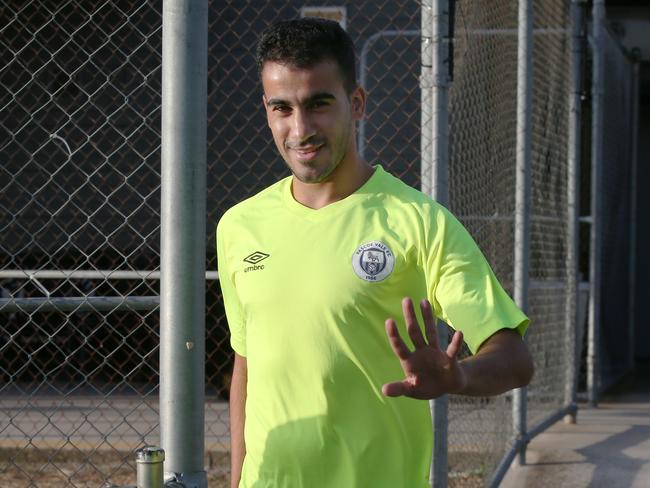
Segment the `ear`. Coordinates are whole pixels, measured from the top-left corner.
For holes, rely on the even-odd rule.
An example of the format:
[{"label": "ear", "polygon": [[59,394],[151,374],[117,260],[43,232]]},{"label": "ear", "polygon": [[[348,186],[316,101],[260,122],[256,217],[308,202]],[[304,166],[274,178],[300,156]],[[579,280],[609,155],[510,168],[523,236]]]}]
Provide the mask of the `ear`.
[{"label": "ear", "polygon": [[365,111],[366,97],[367,96],[365,90],[361,86],[357,86],[352,93],[350,97],[351,102],[351,106],[352,116],[354,120],[359,120],[363,119]]}]

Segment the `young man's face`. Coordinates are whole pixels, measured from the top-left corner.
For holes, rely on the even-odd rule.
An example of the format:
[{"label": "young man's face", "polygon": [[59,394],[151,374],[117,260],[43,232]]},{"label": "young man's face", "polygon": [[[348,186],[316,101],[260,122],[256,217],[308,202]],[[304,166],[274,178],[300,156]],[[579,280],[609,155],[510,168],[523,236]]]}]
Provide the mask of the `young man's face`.
[{"label": "young man's face", "polygon": [[278,150],[296,178],[305,183],[318,183],[326,180],[341,162],[351,162],[356,156],[356,147],[354,139],[354,122],[363,116],[365,97],[362,88],[356,88],[351,95],[346,92],[340,70],[334,61],[325,60],[309,68],[298,68],[273,62],[265,62],[261,75],[264,92],[263,100],[266,110],[268,123]]}]

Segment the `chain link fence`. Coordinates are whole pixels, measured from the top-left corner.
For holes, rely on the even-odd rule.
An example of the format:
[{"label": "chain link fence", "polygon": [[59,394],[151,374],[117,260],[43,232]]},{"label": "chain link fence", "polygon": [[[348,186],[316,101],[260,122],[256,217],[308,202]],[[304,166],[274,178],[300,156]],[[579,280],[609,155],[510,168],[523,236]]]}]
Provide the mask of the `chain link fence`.
[{"label": "chain link fence", "polygon": [[[4,2],[0,22],[4,65],[0,74],[2,184],[0,227],[0,277],[3,295],[1,361],[0,479],[5,486],[89,486],[132,481],[134,469],[132,450],[146,443],[159,443],[157,396],[159,321],[156,299],[159,293],[160,127],[161,2],[116,1]],[[286,167],[268,142],[253,52],[259,31],[274,21],[300,15],[300,4],[257,2],[212,2],[209,15],[208,210],[206,249],[209,270],[217,270],[212,236],[220,215],[229,207],[286,174]],[[396,104],[390,110],[398,120],[389,124],[377,116],[367,145],[372,157],[419,186],[418,151],[410,149],[418,138],[417,105],[419,38],[383,39],[368,52],[368,90],[386,93],[386,85],[401,81],[386,76],[378,57],[384,52],[406,73],[404,97],[412,102],[408,118]],[[206,350],[206,461],[211,485],[227,478],[228,431],[226,399],[231,357],[217,282],[209,282],[207,291]],[[419,27],[419,4],[405,1],[404,10],[388,1],[378,10],[367,2],[347,8],[349,31],[359,46],[378,31]],[[394,145],[411,152],[399,159]]]},{"label": "chain link fence", "polygon": [[[517,2],[501,2],[491,5],[468,1],[456,2],[454,33],[453,76],[450,93],[450,207],[474,237],[499,279],[512,297],[513,291],[514,230],[517,60]],[[450,397],[449,414],[449,454],[450,486],[483,486],[504,452],[512,433],[512,409],[509,398],[505,395],[491,398]]]},{"label": "chain link fence", "polygon": [[[0,124],[0,284],[4,300],[0,313],[0,485],[5,486],[95,486],[132,483],[135,471],[132,450],[145,444],[159,444],[158,386],[160,219],[160,145],[161,1],[109,0],[47,2],[7,0],[0,10],[0,104],[4,116]],[[210,2],[208,44],[208,145],[206,257],[208,271],[206,331],[206,465],[210,486],[227,486],[229,441],[227,403],[232,356],[215,269],[214,228],[227,208],[289,174],[271,141],[262,106],[253,50],[260,32],[274,21],[301,16],[300,2]],[[470,230],[509,293],[513,292],[517,62],[517,1],[482,2],[455,1],[453,20],[453,79],[450,92],[450,208]],[[536,375],[529,389],[529,423],[534,424],[563,406],[567,199],[567,143],[569,47],[569,1],[553,0],[535,4],[534,16],[530,329],[528,340],[535,359]],[[358,147],[368,162],[378,163],[413,186],[420,187],[420,2],[413,0],[375,2],[366,0],[343,6],[347,28],[359,52],[359,79],[369,94],[366,119],[360,123]],[[511,395],[492,398],[449,398],[449,486],[483,486],[506,451],[512,436]],[[341,3],[323,0],[322,7],[338,7]]]},{"label": "chain link fence", "polygon": [[0,51],[3,61],[0,71],[0,104],[3,116],[0,126],[0,284],[4,298],[10,298],[0,312],[0,485],[5,486],[91,486],[133,479],[133,448],[158,440],[158,294],[160,178],[160,58],[161,36],[159,5],[140,2],[5,1],[0,9]]},{"label": "chain link fence", "polygon": [[[459,0],[456,4],[454,36],[454,73],[450,99],[451,135],[450,187],[451,208],[472,233],[505,288],[513,295],[514,267],[515,160],[517,112],[517,2],[507,1],[487,5]],[[531,176],[532,181],[529,313],[532,325],[528,335],[528,343],[534,358],[536,374],[528,390],[528,421],[532,426],[564,405],[564,352],[567,202],[567,163],[568,79],[570,44],[569,1],[552,1],[534,5]],[[505,453],[513,434],[511,394],[489,399],[451,397],[449,417],[449,449],[451,476],[456,475],[463,486],[482,486]]]},{"label": "chain link fence", "polygon": [[538,4],[534,17],[532,163],[532,208],[530,290],[530,315],[536,326],[532,327],[527,340],[536,364],[536,373],[528,393],[528,420],[531,426],[537,424],[554,411],[564,406],[564,386],[567,380],[566,353],[564,346],[566,335],[565,313],[567,286],[567,229],[570,224],[567,209],[568,144],[570,49],[571,30],[569,2],[556,1]]}]

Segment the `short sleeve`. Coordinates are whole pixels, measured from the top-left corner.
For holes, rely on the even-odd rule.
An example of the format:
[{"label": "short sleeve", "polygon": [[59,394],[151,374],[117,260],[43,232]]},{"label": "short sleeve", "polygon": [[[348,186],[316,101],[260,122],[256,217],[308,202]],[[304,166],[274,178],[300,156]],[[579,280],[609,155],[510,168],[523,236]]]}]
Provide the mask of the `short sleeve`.
[{"label": "short sleeve", "polygon": [[463,332],[465,341],[472,353],[476,352],[484,341],[497,331],[504,328],[516,329],[523,337],[529,323],[528,318],[516,305],[498,281],[484,256],[473,239],[459,221],[445,209],[441,207],[433,222],[425,261],[426,265],[428,294],[433,304],[437,316],[455,329]]},{"label": "short sleeve", "polygon": [[228,267],[229,261],[229,255],[226,243],[226,233],[225,226],[222,218],[217,227],[216,235],[218,270],[218,275],[223,298],[226,316],[231,336],[230,340],[231,346],[235,352],[242,356],[246,357],[246,328],[241,306],[234,283],[233,276]]}]

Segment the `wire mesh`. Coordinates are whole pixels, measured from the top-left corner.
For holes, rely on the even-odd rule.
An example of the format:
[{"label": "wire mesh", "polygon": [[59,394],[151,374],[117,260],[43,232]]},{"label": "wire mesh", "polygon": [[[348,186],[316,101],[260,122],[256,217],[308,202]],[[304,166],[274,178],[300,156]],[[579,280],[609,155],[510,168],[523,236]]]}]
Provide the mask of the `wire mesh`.
[{"label": "wire mesh", "polygon": [[534,20],[533,116],[532,141],[532,213],[530,263],[530,315],[535,324],[528,337],[528,342],[535,361],[536,372],[528,394],[528,421],[530,426],[534,426],[563,406],[566,365],[564,346],[566,332],[565,319],[566,295],[567,229],[569,224],[567,210],[568,142],[570,50],[570,2],[555,1],[536,5]]},{"label": "wire mesh", "polygon": [[[0,483],[4,486],[88,486],[132,482],[135,469],[132,450],[147,443],[158,444],[158,310],[97,309],[92,298],[158,296],[160,192],[160,70],[162,1],[10,1],[0,9],[0,104],[4,116],[0,124],[0,285],[5,299],[84,297],[86,302],[69,312],[45,304],[34,310],[24,307],[2,312],[0,351]],[[512,293],[513,272],[517,42],[517,1],[483,3],[460,0],[455,5],[453,81],[450,94],[450,206],[474,236],[506,289]],[[568,1],[554,0],[535,6],[533,161],[533,216],[530,344],[538,372],[530,390],[531,422],[554,411],[563,395],[562,350],[566,198],[566,141],[568,45]],[[264,115],[253,50],[260,32],[274,21],[298,17],[303,3],[293,2],[210,2],[208,50],[208,207],[206,255],[208,269],[217,269],[213,238],[217,221],[226,209],[289,173],[271,142]],[[413,0],[375,2],[366,0],[346,5],[347,28],[359,52],[358,74],[370,96],[360,142],[366,160],[382,165],[414,187],[420,187],[420,3]],[[449,417],[450,486],[481,486],[504,453],[511,435],[511,409],[509,395],[486,399],[451,398]],[[232,359],[218,283],[209,281],[206,299],[206,447],[210,486],[226,484],[229,442],[226,400]],[[55,278],[42,278],[25,270],[52,271]],[[323,0],[321,6],[340,6],[338,2]],[[116,271],[139,272],[118,278]]]},{"label": "wire mesh", "polygon": [[[456,5],[454,43],[454,78],[451,94],[451,141],[450,186],[451,208],[460,218],[477,241],[504,287],[512,294],[514,253],[515,170],[517,79],[517,1],[492,2],[489,6],[474,2],[458,1]],[[566,201],[569,46],[569,2],[559,0],[534,4],[533,10],[533,70],[531,163],[532,183],[529,313],[532,322],[527,339],[537,370],[528,391],[528,423],[532,426],[562,407],[564,387],[564,326],[567,205]],[[456,450],[464,465],[457,473],[468,473],[466,485],[480,486],[485,483],[506,450],[513,434],[510,395],[506,394],[496,398],[476,399],[453,397],[450,406],[450,460]],[[466,452],[472,452],[474,456],[462,456]]]},{"label": "wire mesh", "polygon": [[[476,240],[502,284],[512,294],[513,288],[516,115],[517,40],[517,2],[499,2],[488,5],[475,2],[458,1],[456,5],[454,35],[454,70],[450,96],[450,206]],[[512,409],[509,396],[489,398],[451,397],[449,411],[449,438],[450,486],[483,486],[504,453],[512,432]]]},{"label": "wire mesh", "polygon": [[[160,179],[160,97],[161,1],[66,1],[56,4],[44,1],[5,2],[1,22],[3,67],[0,72],[2,128],[1,264],[3,297],[15,300],[2,311],[8,319],[2,326],[2,456],[0,460],[2,484],[41,486],[88,486],[124,482],[134,471],[132,450],[146,443],[158,443],[158,311],[100,310],[93,298],[111,296],[126,302],[130,297],[158,295]],[[259,31],[276,20],[299,16],[301,5],[282,2],[210,3],[209,22],[208,218],[206,248],[209,269],[216,269],[212,234],[224,210],[286,174],[285,166],[273,149],[265,125],[253,53]],[[409,151],[420,127],[409,118],[417,117],[419,39],[382,39],[368,50],[367,89],[387,95],[386,84],[400,85],[411,106],[406,115],[393,96],[391,109],[371,109],[368,121],[374,126],[367,142],[371,157],[404,177],[419,160],[418,150],[401,159],[392,144]],[[214,473],[209,482],[225,478],[228,438],[226,398],[231,358],[218,286],[208,286],[207,302],[206,431],[208,466]],[[375,33],[390,29],[418,29],[420,5],[366,2],[348,7],[349,31],[359,46]],[[82,297],[86,301],[72,311],[57,310],[52,300],[61,297]],[[397,78],[387,76],[380,56],[384,51],[403,74]],[[419,170],[413,170],[412,184],[419,185]],[[118,272],[134,272],[128,279],[117,279]],[[45,298],[37,307],[24,299]]]},{"label": "wire mesh", "polygon": [[[131,296],[158,296],[158,282],[133,272],[157,270],[159,260],[160,154],[160,6],[153,2],[7,1],[0,10],[0,50],[4,61],[0,70],[0,104],[4,116],[0,124],[0,282],[4,297],[15,300],[10,312],[2,311],[0,354],[0,483],[4,486],[93,486],[132,479],[134,468],[132,449],[157,440],[158,330],[159,319],[156,307],[138,312],[126,310],[124,301]],[[65,311],[53,306],[54,299],[80,296],[78,304]],[[94,299],[113,296],[115,306],[101,308]],[[110,276],[117,271],[127,272],[127,279],[117,280]],[[36,307],[28,300],[43,298]]]}]

